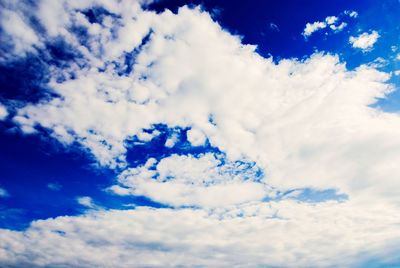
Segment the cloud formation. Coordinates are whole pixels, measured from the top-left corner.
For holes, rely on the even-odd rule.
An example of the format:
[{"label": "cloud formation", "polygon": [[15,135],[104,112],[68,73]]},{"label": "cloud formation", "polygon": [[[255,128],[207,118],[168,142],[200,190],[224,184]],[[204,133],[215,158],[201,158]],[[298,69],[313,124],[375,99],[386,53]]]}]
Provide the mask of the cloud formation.
[{"label": "cloud formation", "polygon": [[[385,259],[399,248],[399,195],[400,119],[398,114],[388,114],[370,106],[393,90],[387,82],[390,76],[365,64],[349,71],[336,55],[317,53],[304,60],[284,59],[278,62],[258,55],[255,46],[243,44],[240,38],[222,29],[208,13],[198,8],[181,7],[176,14],[168,10],[158,13],[143,9],[144,2],[130,1],[42,1],[28,14],[40,22],[41,30],[32,26],[20,15],[24,6],[8,5],[2,23],[14,52],[2,60],[7,61],[39,51],[51,43],[61,39],[78,56],[61,67],[51,65],[51,80],[48,85],[56,97],[19,108],[13,120],[26,133],[34,133],[45,127],[55,139],[69,146],[77,142],[90,152],[99,164],[121,171],[115,184],[107,189],[117,195],[141,195],[171,207],[162,209],[143,207],[124,211],[100,209],[90,196],[81,197],[76,200],[89,210],[82,215],[36,221],[25,231],[0,230],[0,263],[12,266],[72,266],[81,267],[106,266],[191,266],[195,265],[214,266],[349,266],[368,258],[362,253],[372,253]],[[173,155],[158,159],[148,159],[145,164],[132,167],[126,157],[132,138],[145,143],[158,135],[157,124],[188,129],[187,140],[194,147],[211,146],[219,151],[197,155]],[[349,196],[349,200],[309,203],[278,194],[306,188],[321,190],[332,189]],[[329,26],[341,27],[336,17],[328,17],[325,21],[310,25],[305,35]],[[173,133],[165,143],[165,147],[173,147],[179,140]],[[29,34],[22,38],[18,31],[25,31]],[[98,16],[88,16],[95,9]]]},{"label": "cloud formation", "polygon": [[359,14],[355,11],[345,11],[338,16],[329,16],[324,19],[324,21],[318,21],[311,23],[307,23],[303,31],[302,35],[306,38],[310,37],[313,33],[319,31],[328,27],[330,29],[335,33],[342,31],[347,25],[347,23],[342,21],[343,17],[343,16],[352,18],[356,18]]},{"label": "cloud formation", "polygon": [[8,112],[6,106],[5,106],[0,103],[0,120],[4,120],[8,115]]},{"label": "cloud formation", "polygon": [[78,217],[60,217],[53,219],[36,221],[24,232],[0,230],[0,262],[4,265],[18,268],[27,264],[32,267],[66,266],[83,267],[105,266],[120,267],[163,267],[167,264],[172,267],[200,265],[210,267],[242,266],[251,267],[267,266],[306,267],[314,266],[319,267],[349,267],[362,264],[364,254],[390,261],[392,256],[399,250],[396,238],[400,235],[398,226],[400,220],[397,208],[377,203],[360,209],[359,205],[352,202],[346,203],[329,202],[312,205],[289,200],[285,200],[278,203],[249,203],[245,205],[222,210],[158,209],[142,207],[131,210],[94,211]]},{"label": "cloud formation", "polygon": [[378,32],[376,31],[372,31],[371,33],[365,32],[355,37],[356,36],[352,36],[348,39],[353,48],[361,49],[364,52],[370,51],[378,40],[380,36]]},{"label": "cloud formation", "polygon": [[163,159],[156,163],[156,160],[152,158],[148,160],[146,164],[137,168],[127,169],[118,176],[119,185],[115,185],[110,188],[112,192],[122,195],[129,195],[146,196],[158,202],[175,206],[184,206],[219,207],[238,204],[253,201],[261,200],[267,196],[268,192],[272,192],[270,188],[260,181],[262,178],[259,169],[252,163],[237,162],[229,163],[224,162],[223,156],[209,153],[198,157],[173,155]]}]

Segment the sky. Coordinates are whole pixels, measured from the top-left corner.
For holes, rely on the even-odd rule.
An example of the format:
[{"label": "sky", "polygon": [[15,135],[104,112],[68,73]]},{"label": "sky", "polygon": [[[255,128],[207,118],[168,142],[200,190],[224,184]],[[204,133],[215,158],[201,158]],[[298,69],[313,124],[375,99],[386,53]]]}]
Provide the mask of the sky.
[{"label": "sky", "polygon": [[399,267],[400,233],[400,113],[400,0],[331,1],[291,0],[277,1],[61,0],[0,0],[0,267],[394,267]]}]

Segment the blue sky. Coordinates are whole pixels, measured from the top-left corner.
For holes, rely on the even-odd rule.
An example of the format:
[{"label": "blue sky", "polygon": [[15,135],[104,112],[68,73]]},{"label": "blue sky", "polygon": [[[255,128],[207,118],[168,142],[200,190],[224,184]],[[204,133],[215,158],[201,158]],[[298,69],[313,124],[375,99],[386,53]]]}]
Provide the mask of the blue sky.
[{"label": "blue sky", "polygon": [[[397,162],[400,158],[400,118],[398,114],[400,107],[400,4],[399,0],[369,1],[143,1],[129,0],[118,2],[102,0],[72,1],[2,1],[0,8],[0,264],[7,267],[64,265],[78,267],[208,266],[283,267],[396,267],[400,260],[393,254],[399,250],[400,199]],[[46,252],[42,249],[62,243],[62,247]],[[116,254],[99,254],[112,251]]]}]

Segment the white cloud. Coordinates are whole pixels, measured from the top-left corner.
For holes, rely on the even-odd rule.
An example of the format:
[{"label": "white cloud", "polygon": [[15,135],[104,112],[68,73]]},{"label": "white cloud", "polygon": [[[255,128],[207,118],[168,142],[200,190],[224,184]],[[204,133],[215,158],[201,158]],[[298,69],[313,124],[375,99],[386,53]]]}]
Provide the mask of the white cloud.
[{"label": "white cloud", "polygon": [[249,203],[245,205],[221,210],[165,209],[139,208],[132,210],[94,211],[78,217],[61,217],[33,222],[27,230],[22,232],[5,230],[0,230],[0,263],[6,266],[28,266],[50,267],[54,266],[83,267],[163,267],[167,264],[172,267],[186,266],[229,267],[236,266],[257,267],[261,266],[286,267],[348,267],[357,266],[368,261],[369,256],[388,260],[396,256],[400,245],[397,239],[400,234],[398,226],[400,222],[398,208],[378,203],[363,207],[354,202],[346,203],[327,202],[314,205],[287,200],[276,203]]},{"label": "white cloud", "polygon": [[334,16],[328,16],[327,18],[326,16],[325,22],[329,25],[335,24],[338,20],[338,17]]},{"label": "white cloud", "polygon": [[137,168],[127,169],[118,176],[119,185],[112,186],[110,190],[117,194],[126,195],[130,194],[135,195],[146,196],[158,202],[175,206],[182,206],[186,205],[194,206],[217,207],[264,199],[272,189],[263,183],[258,181],[257,168],[254,164],[237,162],[238,163],[226,163],[222,156],[209,153],[198,157],[173,155],[163,159],[155,165],[155,159],[149,159],[145,165]]},{"label": "white cloud", "polygon": [[194,146],[201,146],[205,144],[206,140],[206,138],[203,132],[197,129],[190,129],[187,133],[187,137],[189,142]]},{"label": "white cloud", "polygon": [[[194,205],[204,209],[154,209],[144,208],[126,211],[102,211],[89,196],[76,200],[83,206],[97,210],[77,217],[63,217],[35,222],[24,232],[1,230],[0,235],[0,261],[6,265],[71,266],[166,266],[191,266],[195,264],[207,266],[347,266],[363,258],[365,252],[382,256],[386,252],[397,252],[399,241],[399,203],[400,119],[398,114],[390,114],[370,107],[393,88],[386,83],[390,75],[364,65],[350,71],[335,55],[316,54],[304,60],[288,59],[276,63],[257,54],[255,46],[241,44],[240,38],[225,31],[204,11],[183,7],[175,14],[167,10],[159,14],[142,10],[136,1],[103,2],[40,1],[37,15],[51,37],[59,36],[82,53],[79,63],[67,69],[53,71],[65,75],[66,81],[52,80],[49,85],[59,97],[21,108],[14,119],[24,131],[31,132],[39,125],[52,131],[52,135],[66,145],[77,142],[90,151],[100,164],[120,168],[125,166],[126,140],[136,137],[142,142],[149,141],[160,133],[148,131],[155,124],[164,124],[170,127],[190,128],[187,139],[194,145],[203,145],[206,140],[224,153],[224,163],[213,153],[198,157],[174,155],[160,160],[149,159],[144,166],[124,170],[110,190],[119,195],[142,195],[173,206]],[[335,189],[350,196],[348,201],[310,204],[287,200],[258,203],[270,192],[306,188]],[[79,10],[98,3],[119,16],[107,16],[102,23],[90,23]],[[117,62],[123,65],[125,53],[137,49],[132,73],[120,76]],[[71,24],[86,27],[90,33],[85,44],[79,43],[77,36],[69,31]],[[267,175],[257,181],[254,168],[242,169],[234,164],[238,160],[253,162]],[[315,29],[326,28],[326,22],[318,22],[303,34],[310,36]],[[146,34],[149,40],[140,46]]]},{"label": "white cloud", "polygon": [[[283,60],[276,64],[270,59],[265,59],[255,53],[255,47],[241,44],[240,39],[224,31],[205,12],[183,8],[175,15],[168,11],[154,16],[151,27],[153,31],[148,41],[138,54],[134,68],[135,72],[128,76],[119,76],[111,64],[103,73],[94,69],[74,69],[76,78],[59,83],[53,81],[50,85],[61,97],[35,105],[30,105],[20,109],[14,120],[23,127],[32,128],[37,124],[53,130],[53,136],[67,144],[75,140],[89,149],[102,165],[124,165],[126,149],[125,139],[138,135],[155,124],[162,123],[172,127],[189,127],[204,134],[211,144],[227,154],[227,158],[232,161],[244,158],[254,161],[268,176],[268,184],[283,189],[311,187],[339,189],[349,195],[368,192],[392,198],[398,196],[393,191],[397,167],[393,165],[400,156],[396,146],[400,120],[397,115],[383,113],[368,106],[392,90],[385,82],[390,76],[363,65],[349,72],[336,56],[317,54],[304,61],[292,60]],[[135,90],[147,92],[146,99],[136,99]],[[194,139],[189,131],[188,138],[196,145],[202,143],[204,139]]]},{"label": "white cloud", "polygon": [[354,11],[349,10],[345,10],[347,11],[344,11],[344,15],[345,14],[352,18],[357,18],[358,16],[358,12],[357,12],[353,10]]},{"label": "white cloud", "polygon": [[40,46],[41,44],[39,38],[33,29],[27,24],[26,19],[21,13],[10,10],[6,8],[2,8],[0,12],[0,24],[3,31],[3,35],[2,42],[8,43],[12,45],[12,52],[8,51],[9,55],[1,55],[0,60],[6,60],[10,57],[25,55],[26,52],[31,52],[35,51],[34,45]]},{"label": "white cloud", "polygon": [[365,32],[356,37],[352,36],[349,39],[350,45],[351,43],[354,48],[358,48],[365,52],[371,50],[377,41],[380,36],[377,31],[373,31],[370,33]]},{"label": "white cloud", "polygon": [[4,120],[8,115],[8,112],[6,107],[0,103],[0,120]]},{"label": "white cloud", "polygon": [[79,197],[76,199],[79,204],[85,207],[90,208],[97,208],[97,207],[94,203],[91,197],[87,196],[82,196],[84,197]]},{"label": "white cloud", "polygon": [[347,25],[347,23],[343,22],[338,25],[330,25],[330,27],[333,31],[338,32],[343,30]]},{"label": "white cloud", "polygon": [[341,31],[347,26],[347,22],[341,22],[339,18],[340,17],[334,16],[327,16],[323,22],[318,21],[311,23],[307,23],[305,28],[303,31],[302,35],[306,38],[312,35],[314,32],[319,31],[328,27],[336,33]]},{"label": "white cloud", "polygon": [[303,36],[305,37],[309,37],[310,36],[315,32],[321,29],[323,29],[327,26],[325,22],[321,22],[317,21],[318,22],[308,23],[307,23],[305,28],[303,32]]},{"label": "white cloud", "polygon": [[179,140],[179,138],[178,133],[174,132],[173,132],[168,138],[165,143],[165,146],[169,148],[172,148]]}]

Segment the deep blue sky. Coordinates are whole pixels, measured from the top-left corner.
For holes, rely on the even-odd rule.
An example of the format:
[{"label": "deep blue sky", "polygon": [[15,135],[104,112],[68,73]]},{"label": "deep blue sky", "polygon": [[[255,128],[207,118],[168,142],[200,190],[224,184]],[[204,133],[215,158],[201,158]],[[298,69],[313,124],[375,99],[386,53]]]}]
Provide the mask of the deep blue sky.
[{"label": "deep blue sky", "polygon": [[[48,78],[47,62],[66,63],[73,58],[64,46],[50,48],[51,54],[32,56],[0,66],[0,101],[10,107],[11,114],[6,121],[0,123],[0,186],[8,191],[9,196],[0,200],[0,227],[19,229],[25,227],[32,219],[42,219],[63,215],[76,215],[84,209],[76,203],[76,198],[80,196],[91,196],[99,206],[122,208],[124,203],[132,203],[160,206],[144,198],[118,198],[105,192],[104,189],[111,184],[115,177],[114,171],[97,167],[90,155],[77,145],[67,149],[53,139],[44,131],[34,135],[23,135],[10,120],[13,114],[12,107],[21,107],[30,102],[53,97],[46,89]],[[341,60],[351,69],[365,63],[369,63],[380,57],[387,59],[389,63],[381,68],[385,71],[393,71],[399,68],[399,61],[392,59],[398,52],[393,52],[391,47],[400,44],[400,6],[397,0],[375,1],[377,0],[355,1],[344,0],[336,1],[172,1],[164,0],[148,7],[159,12],[167,8],[175,12],[180,5],[200,5],[212,14],[214,19],[230,32],[242,36],[244,43],[258,45],[258,53],[268,58],[271,54],[275,60],[286,58],[304,58],[317,51],[335,54],[339,54]],[[150,156],[158,158],[175,153],[183,154],[204,152],[217,149],[207,146],[200,148],[191,148],[184,140],[173,149],[168,149],[163,146],[169,130],[160,126],[164,134],[150,144],[133,146],[128,154],[128,160],[132,166],[142,163]],[[359,14],[357,20],[345,18],[348,25],[342,32],[335,34],[324,31],[316,32],[306,40],[301,34],[307,22],[322,21],[328,16],[343,16],[344,10],[356,10]],[[376,29],[382,36],[372,51],[366,53],[353,49],[348,41],[349,36]],[[400,107],[400,95],[394,92],[389,99],[381,101],[378,105],[388,111],[397,111]],[[394,85],[399,86],[399,76],[391,78]],[[59,189],[49,189],[48,184],[57,184]],[[183,129],[181,135],[186,136]],[[272,24],[278,26],[273,29]]]}]

